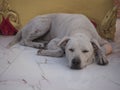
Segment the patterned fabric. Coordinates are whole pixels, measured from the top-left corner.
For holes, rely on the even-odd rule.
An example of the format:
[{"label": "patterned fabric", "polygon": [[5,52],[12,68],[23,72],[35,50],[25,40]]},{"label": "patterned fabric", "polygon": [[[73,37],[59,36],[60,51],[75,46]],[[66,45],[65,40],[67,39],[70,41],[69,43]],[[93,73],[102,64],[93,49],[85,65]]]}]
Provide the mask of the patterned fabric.
[{"label": "patterned fabric", "polygon": [[114,5],[117,6],[117,18],[120,18],[120,0],[114,0]]},{"label": "patterned fabric", "polygon": [[2,17],[2,22],[0,24],[0,34],[5,35],[14,35],[18,32],[17,31],[13,25],[11,23],[8,16],[7,18],[3,17]]}]

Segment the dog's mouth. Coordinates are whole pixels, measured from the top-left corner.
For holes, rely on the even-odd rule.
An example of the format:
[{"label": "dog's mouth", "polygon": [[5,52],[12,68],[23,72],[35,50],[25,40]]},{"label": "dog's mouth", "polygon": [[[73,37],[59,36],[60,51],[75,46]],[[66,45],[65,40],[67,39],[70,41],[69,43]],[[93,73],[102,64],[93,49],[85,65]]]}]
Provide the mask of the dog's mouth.
[{"label": "dog's mouth", "polygon": [[69,68],[76,70],[78,70],[83,69],[78,65],[73,65]]}]

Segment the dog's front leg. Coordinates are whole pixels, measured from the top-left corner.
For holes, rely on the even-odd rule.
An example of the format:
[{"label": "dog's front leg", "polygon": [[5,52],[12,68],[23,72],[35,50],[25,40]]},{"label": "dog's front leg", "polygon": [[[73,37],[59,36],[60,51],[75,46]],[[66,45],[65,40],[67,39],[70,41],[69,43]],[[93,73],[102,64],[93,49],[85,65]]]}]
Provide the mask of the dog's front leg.
[{"label": "dog's front leg", "polygon": [[99,50],[95,51],[95,57],[97,64],[102,65],[107,65],[108,63],[108,61],[106,55],[101,51],[103,50],[97,49]]},{"label": "dog's front leg", "polygon": [[61,39],[56,38],[52,40],[51,40],[48,44],[46,49],[42,49],[38,50],[37,54],[40,55],[47,56],[56,57],[60,57],[64,55],[64,53],[63,49],[57,46],[57,45],[60,40]]},{"label": "dog's front leg", "polygon": [[48,56],[55,57],[59,57],[63,56],[64,52],[63,54],[63,50],[59,49],[53,50],[48,50],[40,49],[39,51],[38,49],[37,55]]}]

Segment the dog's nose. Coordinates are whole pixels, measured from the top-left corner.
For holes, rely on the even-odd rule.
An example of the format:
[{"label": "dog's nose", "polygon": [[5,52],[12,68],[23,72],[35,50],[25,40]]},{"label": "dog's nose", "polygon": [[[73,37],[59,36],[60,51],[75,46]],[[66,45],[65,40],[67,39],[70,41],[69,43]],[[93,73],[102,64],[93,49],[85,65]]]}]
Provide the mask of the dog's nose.
[{"label": "dog's nose", "polygon": [[72,60],[72,65],[80,65],[81,61],[82,60],[80,60],[76,58]]},{"label": "dog's nose", "polygon": [[81,60],[78,58],[74,58],[71,63],[71,69],[77,69],[77,70],[81,69]]}]

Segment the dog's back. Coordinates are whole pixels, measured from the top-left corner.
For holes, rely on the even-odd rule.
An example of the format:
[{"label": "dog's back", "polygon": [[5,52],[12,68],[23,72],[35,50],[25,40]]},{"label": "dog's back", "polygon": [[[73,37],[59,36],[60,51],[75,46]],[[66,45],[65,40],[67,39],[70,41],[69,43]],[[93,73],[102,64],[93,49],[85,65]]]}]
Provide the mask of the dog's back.
[{"label": "dog's back", "polygon": [[36,29],[38,27],[41,21],[41,20],[48,19],[49,19],[50,23],[49,34],[46,34],[50,36],[50,37],[49,41],[50,40],[57,37],[58,38],[63,38],[65,36],[69,36],[73,35],[77,33],[83,33],[90,38],[95,37],[96,39],[96,37],[100,38],[95,28],[88,18],[85,16],[81,14],[71,14],[59,13],[57,14],[51,14],[41,15],[34,18],[26,25],[24,26],[22,30],[19,31],[19,32],[14,39],[8,46],[11,46],[15,44],[15,43],[20,41],[20,39],[24,39],[31,33],[29,32],[33,32],[35,28]]},{"label": "dog's back", "polygon": [[74,34],[77,33],[84,33],[90,37],[92,36],[93,37],[94,35],[98,35],[96,30],[94,26],[91,22],[85,15],[79,14],[66,14],[63,13],[59,14],[49,14],[48,16],[46,15],[48,18],[51,18],[51,24],[52,22],[50,31],[52,38],[53,38],[57,37],[62,38],[65,36],[69,36]]}]

